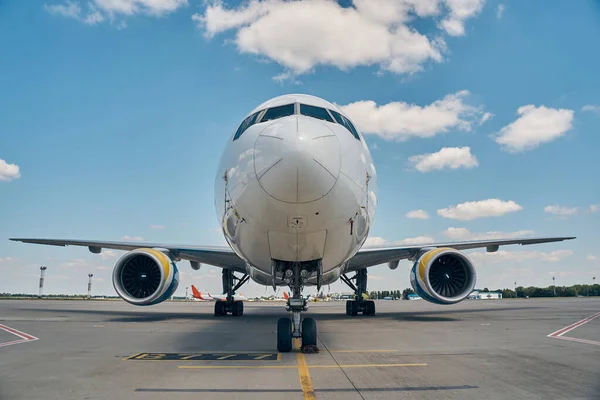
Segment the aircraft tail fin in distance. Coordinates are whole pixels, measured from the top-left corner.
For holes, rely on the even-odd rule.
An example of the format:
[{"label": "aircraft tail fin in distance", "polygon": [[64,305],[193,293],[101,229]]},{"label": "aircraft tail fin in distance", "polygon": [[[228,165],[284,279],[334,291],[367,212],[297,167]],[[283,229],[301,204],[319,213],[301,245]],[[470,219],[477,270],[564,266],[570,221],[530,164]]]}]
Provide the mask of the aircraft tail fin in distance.
[{"label": "aircraft tail fin in distance", "polygon": [[192,289],[193,297],[199,299],[203,299],[202,295],[201,294],[194,285],[191,285]]},{"label": "aircraft tail fin in distance", "polygon": [[289,299],[289,295],[288,293],[284,291],[283,294],[283,295],[286,300]]}]

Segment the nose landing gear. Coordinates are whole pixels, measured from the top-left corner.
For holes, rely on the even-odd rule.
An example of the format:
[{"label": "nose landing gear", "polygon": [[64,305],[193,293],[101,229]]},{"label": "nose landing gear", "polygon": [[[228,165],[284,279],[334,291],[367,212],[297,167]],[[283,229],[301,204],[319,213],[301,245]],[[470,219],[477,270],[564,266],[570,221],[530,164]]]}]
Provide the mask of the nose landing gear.
[{"label": "nose landing gear", "polygon": [[318,351],[317,346],[317,330],[316,321],[312,318],[301,318],[301,312],[307,310],[307,300],[302,297],[301,292],[304,285],[310,274],[307,269],[303,269],[300,264],[293,264],[283,272],[284,280],[289,286],[292,291],[292,296],[287,299],[286,310],[292,312],[292,318],[279,318],[277,326],[277,348],[279,352],[290,352],[292,349],[293,338],[301,339],[301,350],[309,349],[312,351]]}]

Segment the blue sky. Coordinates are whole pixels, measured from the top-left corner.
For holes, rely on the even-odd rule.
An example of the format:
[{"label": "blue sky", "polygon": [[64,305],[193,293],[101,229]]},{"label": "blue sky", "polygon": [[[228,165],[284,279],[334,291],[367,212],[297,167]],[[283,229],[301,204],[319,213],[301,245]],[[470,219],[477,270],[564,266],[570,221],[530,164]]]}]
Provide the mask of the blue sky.
[{"label": "blue sky", "polygon": [[[593,1],[484,1],[434,0],[422,1],[328,1],[212,2],[176,0],[3,2],[0,6],[0,202],[0,292],[36,292],[40,264],[48,265],[46,293],[84,293],[89,273],[95,273],[95,293],[113,294],[110,274],[119,251],[95,256],[80,248],[57,248],[11,243],[8,236],[118,240],[125,237],[181,244],[223,244],[213,207],[213,182],[219,155],[243,116],[258,104],[274,96],[291,92],[314,94],[343,106],[363,132],[372,152],[379,178],[379,205],[370,243],[388,243],[526,235],[575,235],[577,241],[528,247],[507,247],[499,254],[470,253],[479,270],[479,287],[512,287],[512,283],[547,286],[555,274],[558,284],[591,283],[593,275],[600,279],[598,151],[600,144],[600,55],[593,47],[600,39],[600,3]],[[409,262],[393,272],[382,266],[370,270],[370,290],[401,289],[409,286]],[[220,289],[220,270],[206,267],[195,273],[182,261],[180,295],[190,283],[217,293]],[[242,292],[249,295],[273,291],[250,283]],[[340,283],[330,290],[346,290]]]}]

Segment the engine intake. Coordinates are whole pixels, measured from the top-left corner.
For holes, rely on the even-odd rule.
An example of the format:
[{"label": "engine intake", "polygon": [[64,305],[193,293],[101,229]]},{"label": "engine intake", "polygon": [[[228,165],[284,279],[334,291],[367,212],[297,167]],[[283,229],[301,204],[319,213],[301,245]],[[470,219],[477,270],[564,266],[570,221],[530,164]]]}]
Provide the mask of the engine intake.
[{"label": "engine intake", "polygon": [[129,303],[136,305],[151,305],[159,303],[169,298],[176,290],[179,282],[178,271],[175,264],[166,254],[154,249],[137,249],[127,253],[118,260],[113,272],[113,285],[119,296]]},{"label": "engine intake", "polygon": [[411,284],[416,293],[426,300],[438,304],[452,304],[457,303],[467,298],[472,292],[476,284],[476,272],[472,263],[465,254],[457,250],[450,248],[440,248],[430,250],[420,256],[415,263],[411,271]]}]

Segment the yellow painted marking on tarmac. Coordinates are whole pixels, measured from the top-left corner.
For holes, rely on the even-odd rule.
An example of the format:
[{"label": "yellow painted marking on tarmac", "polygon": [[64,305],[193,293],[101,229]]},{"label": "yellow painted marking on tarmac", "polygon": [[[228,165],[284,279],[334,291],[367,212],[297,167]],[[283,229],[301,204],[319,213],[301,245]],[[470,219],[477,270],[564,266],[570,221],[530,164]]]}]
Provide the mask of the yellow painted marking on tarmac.
[{"label": "yellow painted marking on tarmac", "polygon": [[134,354],[134,355],[123,358],[122,360],[128,360],[133,359],[143,353],[138,353]]},{"label": "yellow painted marking on tarmac", "polygon": [[216,360],[224,360],[229,358],[234,357],[237,355],[235,354],[229,354],[231,355],[222,356],[217,358]]},{"label": "yellow painted marking on tarmac", "polygon": [[[261,360],[267,357],[269,357],[272,355],[270,354],[265,354],[254,358],[254,360]],[[279,358],[279,353],[278,355],[278,360]]]},{"label": "yellow painted marking on tarmac", "polygon": [[299,375],[302,389],[303,393],[303,400],[316,400],[314,389],[312,385],[312,381],[308,369],[308,367],[304,353],[297,353],[296,355]]},{"label": "yellow painted marking on tarmac", "polygon": [[[285,365],[281,366],[271,365],[260,366],[240,365],[236,366],[228,365],[200,365],[202,366],[194,365],[183,365],[178,367],[178,369],[295,369],[300,367],[296,366]],[[306,365],[306,369],[321,368],[321,369],[328,368],[359,368],[382,367],[424,367],[429,364],[423,363],[409,363],[407,364],[362,364],[318,365]],[[297,353],[297,356],[305,356],[301,353]]]},{"label": "yellow painted marking on tarmac", "polygon": [[293,338],[293,349],[299,351],[301,348],[301,339],[299,338]]}]

